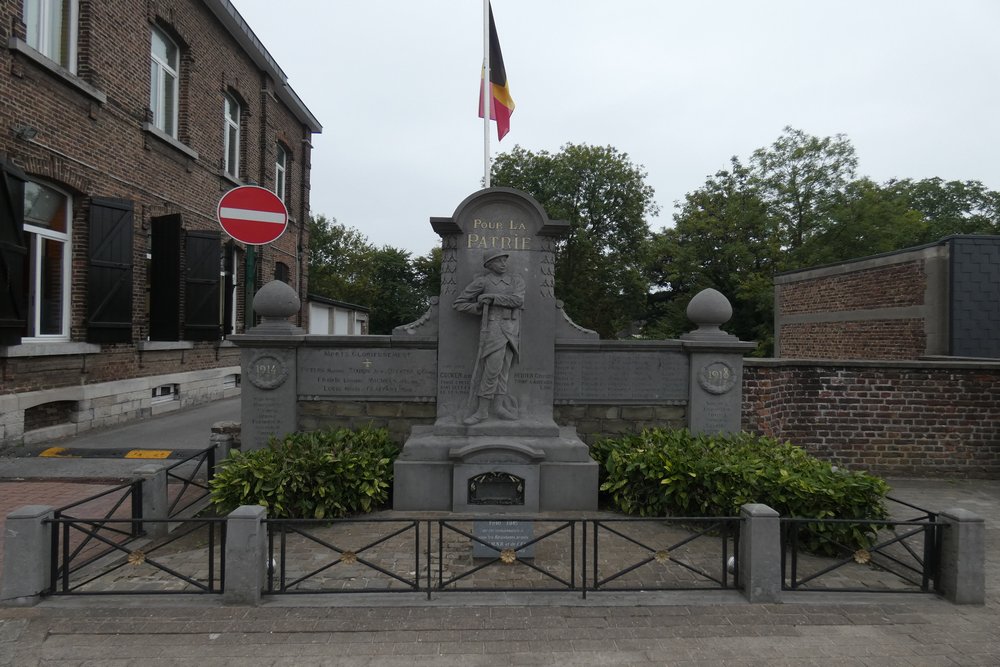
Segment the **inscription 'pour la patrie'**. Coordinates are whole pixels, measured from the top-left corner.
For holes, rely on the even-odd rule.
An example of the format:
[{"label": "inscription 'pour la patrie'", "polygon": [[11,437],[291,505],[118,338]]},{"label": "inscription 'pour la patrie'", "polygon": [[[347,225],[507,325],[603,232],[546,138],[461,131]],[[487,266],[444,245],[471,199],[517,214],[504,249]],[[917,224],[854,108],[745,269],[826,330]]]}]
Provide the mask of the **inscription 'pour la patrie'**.
[{"label": "inscription 'pour la patrie'", "polygon": [[[526,231],[525,225],[514,220],[502,221],[486,221],[479,219],[473,219],[473,230],[482,230],[468,233],[467,248],[495,249],[506,250],[530,250],[531,236],[522,236],[517,233]],[[503,235],[503,232],[513,232],[508,235]]]}]

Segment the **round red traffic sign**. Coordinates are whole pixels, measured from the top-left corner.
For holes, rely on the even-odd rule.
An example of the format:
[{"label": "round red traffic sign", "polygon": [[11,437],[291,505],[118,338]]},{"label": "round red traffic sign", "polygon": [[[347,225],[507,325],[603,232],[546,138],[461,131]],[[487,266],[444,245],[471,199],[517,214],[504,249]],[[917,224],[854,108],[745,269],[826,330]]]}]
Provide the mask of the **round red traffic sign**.
[{"label": "round red traffic sign", "polygon": [[217,217],[224,230],[236,240],[253,245],[259,245],[269,243],[277,239],[286,230],[288,214],[285,205],[274,193],[259,186],[241,186],[228,191],[221,199],[218,206]]}]

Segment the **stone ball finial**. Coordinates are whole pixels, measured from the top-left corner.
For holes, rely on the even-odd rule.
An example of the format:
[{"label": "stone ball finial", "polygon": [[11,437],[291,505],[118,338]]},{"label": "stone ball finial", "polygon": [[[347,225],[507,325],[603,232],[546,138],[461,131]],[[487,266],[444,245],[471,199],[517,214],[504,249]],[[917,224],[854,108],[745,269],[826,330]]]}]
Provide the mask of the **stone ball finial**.
[{"label": "stone ball finial", "polygon": [[301,306],[301,302],[295,290],[284,281],[274,280],[264,285],[256,294],[253,300],[253,308],[262,318],[271,319],[285,319],[297,313]]},{"label": "stone ball finial", "polygon": [[702,334],[728,335],[721,331],[719,327],[731,319],[733,310],[729,300],[720,292],[712,288],[706,288],[693,297],[688,306],[686,312],[688,319],[698,326],[697,333]]}]

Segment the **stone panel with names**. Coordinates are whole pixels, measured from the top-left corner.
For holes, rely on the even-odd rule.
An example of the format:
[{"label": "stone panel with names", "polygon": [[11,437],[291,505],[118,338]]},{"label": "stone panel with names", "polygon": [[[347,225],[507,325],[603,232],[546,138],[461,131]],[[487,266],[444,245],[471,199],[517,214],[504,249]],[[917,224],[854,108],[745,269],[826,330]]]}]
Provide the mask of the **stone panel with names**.
[{"label": "stone panel with names", "polygon": [[[533,523],[528,521],[492,520],[474,521],[474,528],[473,533],[476,537],[497,547],[501,550],[508,549],[514,549],[534,539],[533,532]],[[473,558],[496,558],[500,556],[500,552],[485,545],[473,540]],[[534,544],[517,549],[516,554],[518,558],[534,558],[534,545]]]},{"label": "stone panel with names", "polygon": [[565,403],[604,403],[615,402],[654,403],[686,403],[688,396],[688,358],[685,353],[673,351],[615,351],[589,350],[573,351],[561,350],[556,353],[554,400]]},{"label": "stone panel with names", "polygon": [[434,350],[353,348],[306,348],[299,351],[299,395],[336,398],[407,399],[415,400],[433,398],[437,392],[437,354]]}]

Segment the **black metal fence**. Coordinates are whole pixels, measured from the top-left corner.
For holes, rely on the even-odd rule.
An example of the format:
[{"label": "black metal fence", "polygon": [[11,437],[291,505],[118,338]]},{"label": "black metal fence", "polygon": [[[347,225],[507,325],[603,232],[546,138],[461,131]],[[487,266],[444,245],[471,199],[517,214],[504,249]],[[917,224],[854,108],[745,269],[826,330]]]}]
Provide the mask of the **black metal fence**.
[{"label": "black metal fence", "polygon": [[145,538],[140,525],[150,526],[172,522],[166,519],[150,520],[104,518],[96,519],[63,517],[51,519],[50,595],[221,593],[224,587],[226,520],[217,518],[187,519],[176,529],[160,539]]},{"label": "black metal fence", "polygon": [[265,594],[407,592],[441,593],[460,592],[532,592],[577,591],[585,598],[589,591],[657,591],[737,588],[739,578],[733,562],[739,542],[739,518],[557,519],[542,517],[493,517],[424,519],[342,519],[334,520],[268,519],[268,567]]},{"label": "black metal fence", "polygon": [[[893,514],[908,518],[880,520],[781,518],[782,554],[782,590],[800,591],[931,593],[939,590],[939,553],[943,526],[937,522],[937,515],[922,508],[890,497],[889,501],[905,509],[896,508]],[[843,534],[830,528],[849,528],[868,537],[870,544],[863,548],[847,545],[830,535]],[[812,548],[805,549],[806,541]]]},{"label": "black metal fence", "polygon": [[[181,516],[187,511],[201,508],[207,501],[211,493],[209,485],[214,475],[216,460],[215,451],[217,447],[213,445],[181,460],[166,468],[167,484],[169,490],[172,482],[176,489],[171,493],[172,497],[168,510],[168,516],[172,518]],[[200,475],[204,469],[204,482],[200,481]]]}]

